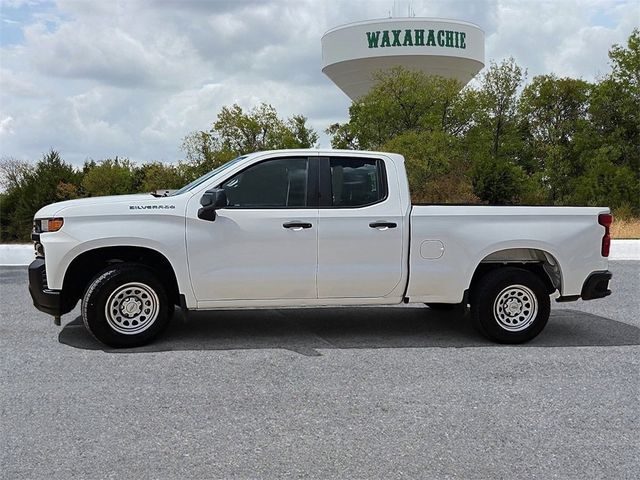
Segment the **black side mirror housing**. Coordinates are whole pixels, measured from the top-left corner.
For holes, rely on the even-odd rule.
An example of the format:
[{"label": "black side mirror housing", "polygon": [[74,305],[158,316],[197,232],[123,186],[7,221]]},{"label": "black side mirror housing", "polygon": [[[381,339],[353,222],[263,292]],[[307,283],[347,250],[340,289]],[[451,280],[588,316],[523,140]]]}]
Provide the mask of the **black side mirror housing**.
[{"label": "black side mirror housing", "polygon": [[214,221],[216,217],[216,210],[227,206],[228,202],[225,190],[220,188],[217,188],[206,191],[199,201],[202,206],[198,211],[198,218],[210,221]]}]

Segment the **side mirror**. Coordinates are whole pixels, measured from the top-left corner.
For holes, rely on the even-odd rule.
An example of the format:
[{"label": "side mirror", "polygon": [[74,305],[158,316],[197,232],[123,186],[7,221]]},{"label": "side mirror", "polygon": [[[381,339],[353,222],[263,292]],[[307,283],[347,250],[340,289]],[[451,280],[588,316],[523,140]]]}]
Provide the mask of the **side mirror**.
[{"label": "side mirror", "polygon": [[228,202],[225,190],[220,188],[216,188],[205,192],[201,198],[199,203],[203,206],[198,211],[198,218],[205,220],[214,221],[216,217],[216,213],[215,210],[226,207]]}]

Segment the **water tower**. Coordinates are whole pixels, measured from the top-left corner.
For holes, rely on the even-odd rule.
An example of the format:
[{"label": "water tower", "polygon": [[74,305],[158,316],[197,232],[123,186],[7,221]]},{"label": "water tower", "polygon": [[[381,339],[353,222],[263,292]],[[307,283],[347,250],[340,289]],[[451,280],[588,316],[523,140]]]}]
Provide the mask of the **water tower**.
[{"label": "water tower", "polygon": [[368,93],[374,83],[373,74],[378,71],[400,66],[413,70],[418,70],[430,75],[436,75],[459,80],[464,86],[484,67],[484,33],[477,25],[463,21],[410,17],[408,18],[392,18],[359,22],[336,27],[325,33],[321,39],[322,49],[322,71],[347,95],[354,100]]}]

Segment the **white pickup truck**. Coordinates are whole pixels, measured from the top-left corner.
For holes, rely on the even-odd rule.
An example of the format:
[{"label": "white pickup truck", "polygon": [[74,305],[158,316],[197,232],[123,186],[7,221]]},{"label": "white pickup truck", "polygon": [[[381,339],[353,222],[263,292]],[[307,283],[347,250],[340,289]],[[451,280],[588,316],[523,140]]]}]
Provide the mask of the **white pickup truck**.
[{"label": "white pickup truck", "polygon": [[286,150],[255,153],[237,158],[167,196],[144,194],[80,199],[47,205],[35,214],[33,237],[37,256],[29,268],[29,290],[37,309],[54,315],[56,323],[81,300],[82,317],[88,330],[101,342],[114,347],[134,347],[150,341],[170,322],[176,304],[184,310],[301,307],[337,305],[387,305],[418,302],[439,310],[459,305],[470,308],[470,319],[481,333],[499,343],[520,343],[532,339],[543,329],[549,318],[551,293],[560,301],[601,298],[610,294],[608,265],[610,212],[607,208],[411,205],[403,156],[388,153],[332,150]]}]

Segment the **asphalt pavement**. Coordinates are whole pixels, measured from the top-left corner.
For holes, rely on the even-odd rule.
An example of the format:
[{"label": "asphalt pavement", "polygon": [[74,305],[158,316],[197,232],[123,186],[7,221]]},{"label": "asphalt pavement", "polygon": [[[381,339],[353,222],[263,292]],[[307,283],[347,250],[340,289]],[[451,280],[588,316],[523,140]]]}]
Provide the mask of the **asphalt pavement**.
[{"label": "asphalt pavement", "polygon": [[527,478],[638,478],[640,471],[640,262],[611,262],[613,295],[600,301],[554,304],[550,322],[540,337],[523,346],[497,346],[479,337],[461,312],[439,313],[422,306],[203,312],[183,316],[179,311],[165,334],[153,344],[136,350],[111,350],[97,343],[83,328],[77,309],[63,318],[63,327],[54,327],[52,318],[35,310],[27,292],[26,268],[0,268],[0,479],[205,478],[343,478],[347,479],[400,478]]}]

